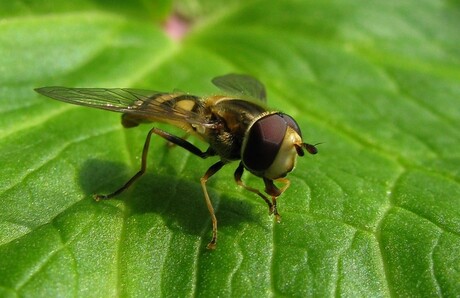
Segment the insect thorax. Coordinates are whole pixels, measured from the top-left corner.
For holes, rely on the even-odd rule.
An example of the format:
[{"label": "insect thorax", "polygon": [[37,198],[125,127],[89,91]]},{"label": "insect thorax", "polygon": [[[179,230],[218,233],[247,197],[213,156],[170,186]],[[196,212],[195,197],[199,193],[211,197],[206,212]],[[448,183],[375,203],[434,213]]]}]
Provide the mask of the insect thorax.
[{"label": "insect thorax", "polygon": [[228,98],[222,98],[213,103],[213,105],[209,106],[211,114],[212,120],[219,122],[219,127],[208,131],[208,141],[212,149],[224,160],[236,160],[241,159],[241,149],[244,137],[248,128],[255,118],[266,111],[264,108],[256,104],[245,100]]}]

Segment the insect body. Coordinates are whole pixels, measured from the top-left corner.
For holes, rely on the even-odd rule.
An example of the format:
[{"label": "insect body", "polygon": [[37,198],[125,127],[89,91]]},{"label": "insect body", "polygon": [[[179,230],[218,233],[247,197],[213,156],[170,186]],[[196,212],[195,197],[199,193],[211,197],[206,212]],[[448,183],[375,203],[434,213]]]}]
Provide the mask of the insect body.
[{"label": "insect body", "polygon": [[[154,127],[148,133],[142,154],[141,168],[126,184],[111,194],[94,196],[96,200],[109,199],[123,192],[145,172],[149,145],[152,134],[156,134],[173,143],[204,159],[211,156],[219,156],[220,160],[211,166],[201,178],[201,184],[207,206],[211,216],[213,227],[211,240],[207,247],[211,249],[215,249],[217,238],[217,219],[206,186],[207,180],[230,161],[241,160],[234,174],[236,183],[261,197],[267,204],[270,212],[279,222],[280,218],[275,200],[289,187],[289,181],[284,177],[294,168],[297,156],[304,156],[304,149],[311,154],[318,153],[315,145],[304,143],[300,129],[293,118],[281,112],[267,110],[265,106],[266,98],[264,86],[255,78],[245,75],[230,74],[214,78],[212,82],[227,95],[213,96],[203,98],[183,93],[166,93],[134,89],[73,88],[61,87],[46,87],[35,89],[38,93],[58,100],[74,104],[98,108],[122,113],[122,123],[124,127],[135,127],[142,123],[155,122],[166,122],[181,128],[189,134],[194,134],[209,144],[208,150],[203,151],[186,140]],[[245,184],[241,178],[245,169],[263,179],[267,196],[260,191]],[[280,190],[273,181],[280,182],[284,185]]]}]

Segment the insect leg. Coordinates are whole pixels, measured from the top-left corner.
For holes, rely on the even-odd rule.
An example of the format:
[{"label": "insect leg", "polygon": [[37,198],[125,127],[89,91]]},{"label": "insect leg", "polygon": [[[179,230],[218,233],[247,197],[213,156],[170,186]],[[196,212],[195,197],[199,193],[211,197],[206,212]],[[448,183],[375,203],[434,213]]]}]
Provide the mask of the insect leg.
[{"label": "insect leg", "polygon": [[[169,141],[168,140],[167,145],[170,149],[171,148],[175,147],[177,144],[173,142]],[[181,137],[179,137],[183,140],[186,140],[190,135],[191,134],[187,133],[185,134]]]},{"label": "insect leg", "polygon": [[242,162],[240,162],[240,163],[234,174],[234,178],[237,184],[242,187],[249,191],[250,191],[260,196],[267,204],[269,208],[269,215],[273,214],[276,210],[276,204],[275,207],[271,201],[263,194],[258,190],[254,188],[250,187],[245,184],[244,183],[241,178],[244,171],[244,167]]},{"label": "insect leg", "polygon": [[290,184],[290,180],[286,178],[279,178],[274,180],[281,183],[284,183],[284,186],[280,189],[281,195],[288,187],[289,189]]},{"label": "insect leg", "polygon": [[128,188],[140,177],[144,174],[147,166],[147,157],[151,138],[152,134],[156,134],[164,138],[170,142],[175,144],[202,158],[206,158],[215,154],[210,148],[204,152],[197,147],[190,143],[178,137],[161,130],[157,128],[152,128],[148,133],[145,141],[142,153],[141,167],[139,171],[132,177],[120,188],[114,192],[107,195],[95,195],[95,201],[110,199],[118,195],[124,191]]},{"label": "insect leg", "polygon": [[217,235],[217,221],[212,203],[209,196],[207,191],[206,184],[207,180],[224,166],[226,164],[222,161],[219,161],[210,167],[205,174],[200,180],[208,210],[209,210],[211,216],[213,227],[212,236],[212,240],[208,243],[207,248],[210,249],[215,249],[216,247]]},{"label": "insect leg", "polygon": [[273,180],[265,178],[264,179],[265,187],[265,191],[269,194],[271,195],[272,199],[273,206],[275,218],[279,223],[281,221],[281,217],[277,210],[277,203],[276,201],[278,196],[279,196],[289,187],[290,183],[289,179],[283,178],[279,178],[275,181],[280,182],[286,184],[280,189],[274,185]]},{"label": "insect leg", "polygon": [[162,137],[168,141],[170,143],[181,147],[185,149],[195,155],[200,157],[204,159],[210,156],[214,156],[215,154],[213,150],[209,148],[208,149],[208,150],[203,152],[197,147],[184,139],[171,134],[159,129],[155,128],[151,129],[156,131],[154,131],[154,133]]}]

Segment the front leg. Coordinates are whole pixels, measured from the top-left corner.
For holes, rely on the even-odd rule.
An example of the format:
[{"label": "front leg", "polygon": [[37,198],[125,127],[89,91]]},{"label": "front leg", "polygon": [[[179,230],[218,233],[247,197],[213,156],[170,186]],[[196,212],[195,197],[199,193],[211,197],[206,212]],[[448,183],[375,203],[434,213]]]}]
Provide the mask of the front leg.
[{"label": "front leg", "polygon": [[236,183],[247,190],[252,192],[256,194],[262,198],[267,204],[269,208],[269,215],[273,214],[277,215],[277,212],[275,214],[276,209],[276,204],[274,207],[274,204],[263,194],[258,190],[249,186],[246,185],[242,180],[242,175],[244,171],[244,166],[242,162],[240,162],[240,163],[234,174],[234,178]]},{"label": "front leg", "polygon": [[265,178],[263,178],[265,185],[265,189],[266,193],[272,196],[273,212],[277,222],[281,222],[281,217],[277,210],[277,203],[276,201],[279,196],[290,186],[290,182],[288,179],[284,178],[279,178],[275,180],[278,182],[284,183],[284,186],[280,189],[274,185],[273,180]]}]

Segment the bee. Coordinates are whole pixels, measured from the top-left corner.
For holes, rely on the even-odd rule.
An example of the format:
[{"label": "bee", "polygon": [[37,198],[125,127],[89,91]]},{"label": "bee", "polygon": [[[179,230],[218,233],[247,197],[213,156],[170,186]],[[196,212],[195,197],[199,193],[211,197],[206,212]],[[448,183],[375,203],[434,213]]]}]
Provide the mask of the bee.
[{"label": "bee", "polygon": [[[187,135],[194,135],[209,144],[207,150],[203,151],[187,140],[155,127],[151,128],[147,135],[143,148],[140,170],[118,189],[107,195],[94,195],[97,201],[113,198],[127,189],[140,177],[145,173],[147,165],[147,156],[152,135],[155,134],[203,159],[217,155],[220,159],[210,167],[200,179],[200,181],[206,204],[212,220],[212,238],[206,248],[215,250],[217,239],[217,221],[214,209],[206,187],[207,180],[225,165],[233,161],[240,161],[234,173],[234,178],[237,184],[262,198],[268,206],[270,212],[279,223],[280,217],[277,208],[277,199],[291,184],[285,176],[294,169],[297,156],[304,156],[304,150],[311,154],[317,154],[317,146],[303,142],[300,128],[292,117],[284,113],[266,108],[266,90],[261,82],[249,75],[229,74],[213,79],[212,83],[221,90],[224,95],[217,95],[202,97],[179,92],[166,93],[146,90],[118,88],[85,88],[45,87],[34,89],[40,94],[64,102],[122,113],[122,125],[126,128],[131,128],[143,123],[164,122],[175,126],[185,131]],[[258,177],[262,178],[265,186],[265,194],[258,190],[245,184],[242,180],[244,169]],[[284,186],[279,188],[275,185],[274,180]]]}]

